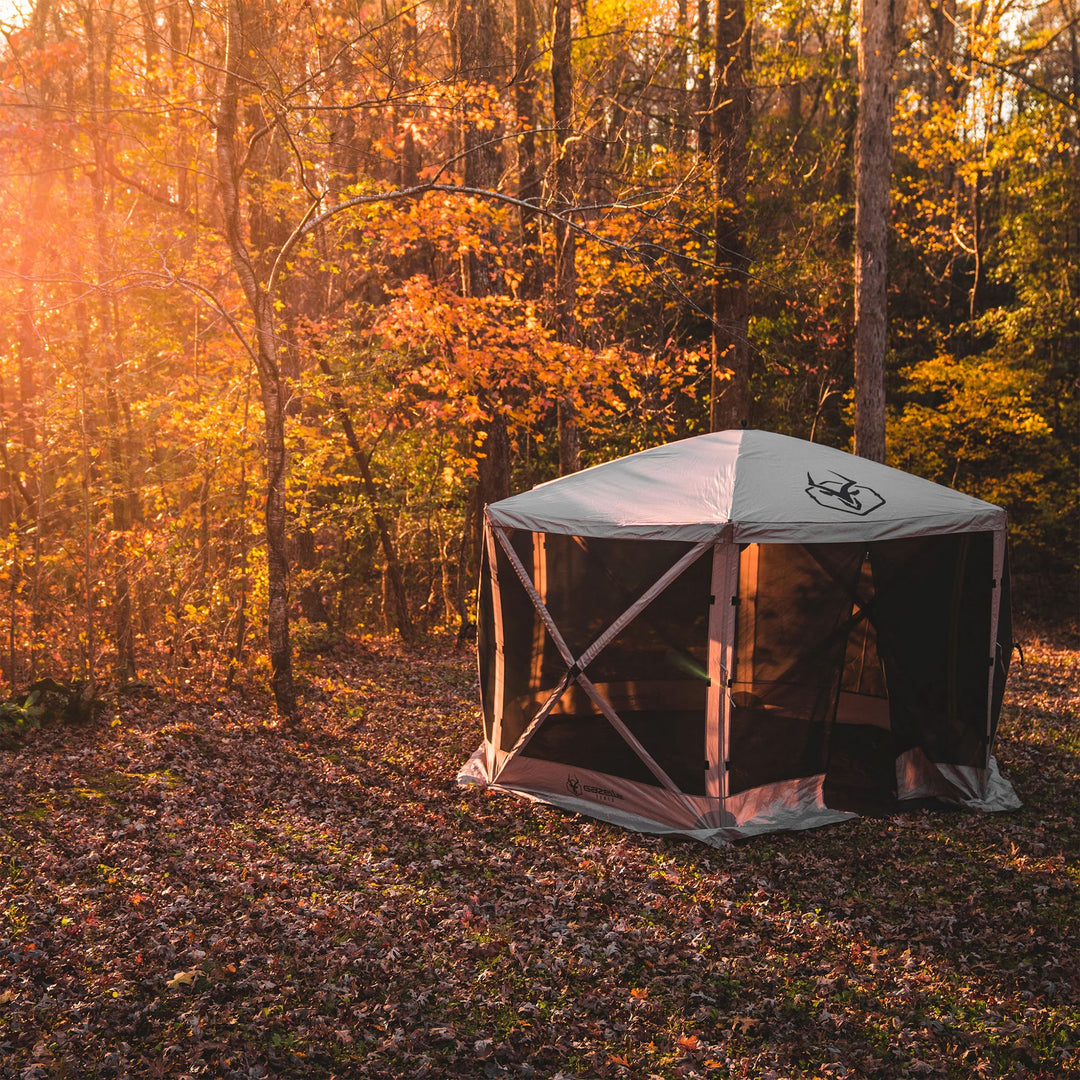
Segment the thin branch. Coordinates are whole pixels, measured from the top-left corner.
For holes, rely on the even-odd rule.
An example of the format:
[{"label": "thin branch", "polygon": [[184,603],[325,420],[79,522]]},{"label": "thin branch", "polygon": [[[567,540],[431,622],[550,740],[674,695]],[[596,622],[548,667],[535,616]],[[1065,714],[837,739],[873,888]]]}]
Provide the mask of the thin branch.
[{"label": "thin branch", "polygon": [[302,238],[310,231],[307,227],[313,213],[325,197],[312,193],[313,199],[303,217],[279,251],[276,257],[266,285],[267,296],[273,296],[280,268]]},{"label": "thin branch", "polygon": [[1013,78],[1022,83],[1030,89],[1042,95],[1073,112],[1080,113],[1080,107],[1074,94],[1067,97],[1041,84],[1031,77],[1023,73],[1014,66],[1023,61],[1013,60],[1008,65],[985,59],[979,59],[974,62],[980,66],[997,71]]}]

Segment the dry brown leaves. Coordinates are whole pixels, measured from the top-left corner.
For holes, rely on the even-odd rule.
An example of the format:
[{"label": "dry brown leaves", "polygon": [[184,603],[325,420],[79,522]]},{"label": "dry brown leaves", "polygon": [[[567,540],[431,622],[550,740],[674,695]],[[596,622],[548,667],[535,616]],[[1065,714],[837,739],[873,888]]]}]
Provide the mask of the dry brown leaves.
[{"label": "dry brown leaves", "polygon": [[0,1075],[12,1077],[769,1077],[1056,1077],[1080,1072],[1080,913],[1077,823],[1080,818],[1080,656],[1065,643],[1026,637],[1025,668],[1012,682],[997,755],[1027,805],[1014,815],[916,812],[713,850],[688,842],[643,837],[512,799],[456,788],[455,772],[479,739],[471,657],[437,645],[410,653],[388,643],[359,646],[307,663],[306,723],[297,731],[275,729],[260,696],[163,694],[133,702],[85,727],[45,727],[0,757]]}]

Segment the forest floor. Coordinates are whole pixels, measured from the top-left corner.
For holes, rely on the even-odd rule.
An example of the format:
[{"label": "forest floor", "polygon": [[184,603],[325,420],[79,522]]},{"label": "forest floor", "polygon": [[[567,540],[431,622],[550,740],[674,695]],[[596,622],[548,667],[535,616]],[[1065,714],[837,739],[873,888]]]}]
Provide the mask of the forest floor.
[{"label": "forest floor", "polygon": [[42,726],[0,751],[0,1077],[279,1078],[574,1077],[1080,1077],[1080,654],[1074,634],[1020,627],[1025,664],[1012,675],[996,756],[1026,805],[1009,815],[918,810],[713,849],[688,841],[641,836],[502,795],[457,787],[454,775],[480,739],[471,654],[436,644],[412,650],[387,642],[357,643],[302,660],[307,719],[296,731],[277,728],[261,694],[154,691],[120,701],[89,724]]}]

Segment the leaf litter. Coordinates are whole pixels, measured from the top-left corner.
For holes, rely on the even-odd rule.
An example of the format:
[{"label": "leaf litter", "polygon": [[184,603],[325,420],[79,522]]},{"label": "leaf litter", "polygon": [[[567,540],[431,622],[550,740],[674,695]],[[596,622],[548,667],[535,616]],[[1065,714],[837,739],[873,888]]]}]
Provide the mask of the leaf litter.
[{"label": "leaf litter", "polygon": [[1080,816],[1080,656],[1069,641],[1032,638],[1024,643],[1025,666],[1011,678],[997,754],[1026,805],[1008,816],[918,810],[711,850],[688,841],[642,836],[509,797],[456,786],[455,773],[480,738],[472,658],[450,647],[367,643],[306,661],[306,721],[296,730],[273,725],[268,699],[253,690],[146,696],[82,726],[45,726],[0,755],[0,1075],[25,1080],[60,1076],[265,1078],[464,1077],[662,1078],[1054,1077],[1080,1073],[1080,873],[1076,826]]}]

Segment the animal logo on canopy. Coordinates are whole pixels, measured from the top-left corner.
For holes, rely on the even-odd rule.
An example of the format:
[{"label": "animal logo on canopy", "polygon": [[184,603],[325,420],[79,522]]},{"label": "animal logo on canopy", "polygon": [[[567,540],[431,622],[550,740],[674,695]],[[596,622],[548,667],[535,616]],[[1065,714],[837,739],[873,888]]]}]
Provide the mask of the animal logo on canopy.
[{"label": "animal logo on canopy", "polygon": [[817,481],[807,472],[808,485],[806,493],[821,506],[861,516],[865,516],[885,504],[886,500],[879,493],[857,481],[833,472],[835,480],[829,479]]}]

